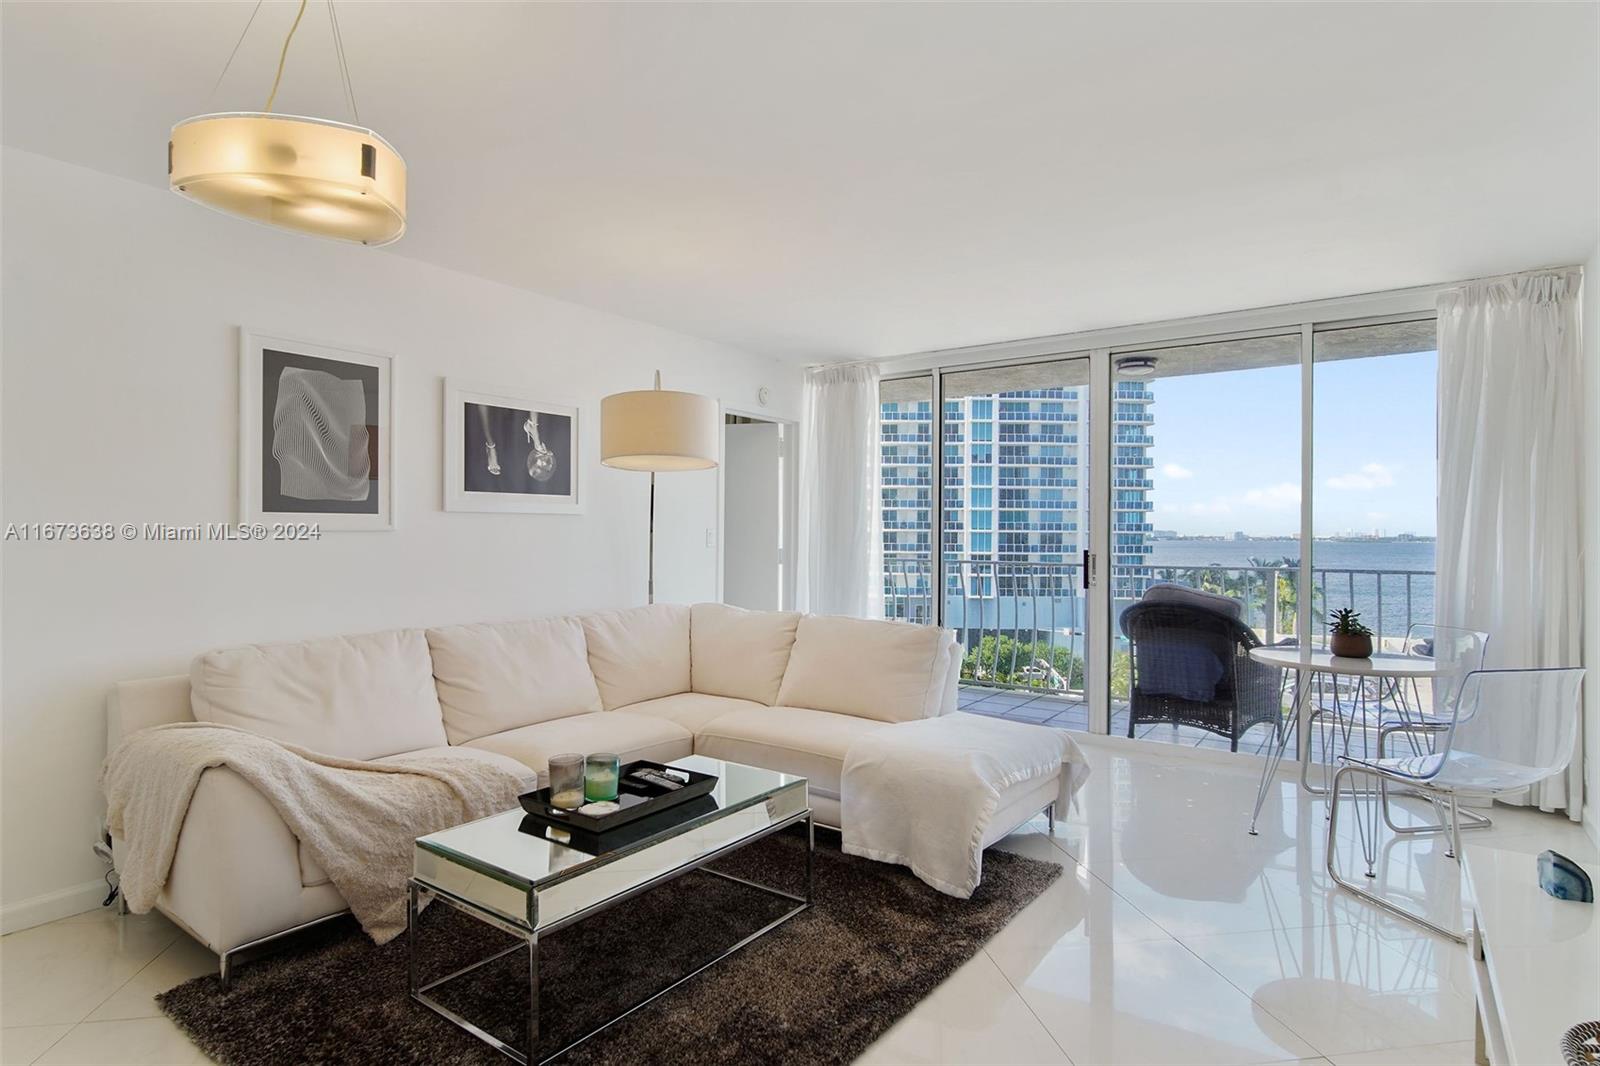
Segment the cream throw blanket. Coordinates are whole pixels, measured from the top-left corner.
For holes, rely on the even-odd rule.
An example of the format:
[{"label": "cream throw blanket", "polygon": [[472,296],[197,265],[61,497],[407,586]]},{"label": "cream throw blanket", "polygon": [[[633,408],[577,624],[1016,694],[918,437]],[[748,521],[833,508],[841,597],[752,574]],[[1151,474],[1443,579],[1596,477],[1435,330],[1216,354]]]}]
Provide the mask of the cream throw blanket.
[{"label": "cream throw blanket", "polygon": [[1005,793],[1020,785],[1055,779],[1057,815],[1065,816],[1074,795],[1090,772],[1080,748],[1065,731],[958,712],[877,729],[854,740],[847,750],[841,783],[844,852],[910,867],[919,878],[943,893],[967,899],[981,882],[983,839]]},{"label": "cream throw blanket", "polygon": [[108,802],[107,828],[125,848],[118,856],[121,889],[130,909],[141,914],[153,907],[167,880],[190,802],[205,769],[227,766],[261,792],[335,885],[366,932],[381,945],[406,928],[406,903],[415,837],[515,807],[534,773],[511,759],[478,750],[441,748],[365,762],[320,754],[227,726],[188,722],[138,730],[117,747],[103,765],[99,782]]}]

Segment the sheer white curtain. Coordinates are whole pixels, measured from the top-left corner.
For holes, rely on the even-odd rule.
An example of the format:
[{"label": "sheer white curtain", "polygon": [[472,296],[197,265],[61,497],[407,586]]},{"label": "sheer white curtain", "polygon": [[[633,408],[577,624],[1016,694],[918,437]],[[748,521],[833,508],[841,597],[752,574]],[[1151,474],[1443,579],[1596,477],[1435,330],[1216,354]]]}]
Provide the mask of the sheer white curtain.
[{"label": "sheer white curtain", "polygon": [[809,370],[805,383],[799,478],[797,596],[800,610],[823,614],[882,617],[882,599],[879,466],[879,369],[874,365],[850,365]]},{"label": "sheer white curtain", "polygon": [[[1539,272],[1470,283],[1440,295],[1438,325],[1440,489],[1438,502],[1437,615],[1440,624],[1488,631],[1490,667],[1569,667],[1581,663],[1583,582],[1581,546],[1582,440],[1582,367],[1579,306],[1581,273],[1575,269]],[[1582,809],[1582,740],[1567,773],[1536,788],[1527,800],[1546,810],[1564,809],[1577,821]]]}]

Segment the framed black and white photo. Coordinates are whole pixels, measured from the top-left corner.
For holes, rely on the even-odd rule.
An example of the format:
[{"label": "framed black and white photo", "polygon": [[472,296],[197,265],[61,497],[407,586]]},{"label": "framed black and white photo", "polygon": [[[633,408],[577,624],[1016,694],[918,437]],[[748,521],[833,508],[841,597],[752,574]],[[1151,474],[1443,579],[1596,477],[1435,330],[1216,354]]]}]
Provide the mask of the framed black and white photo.
[{"label": "framed black and white photo", "polygon": [[391,355],[280,337],[241,329],[240,518],[243,522],[313,521],[324,530],[393,530],[395,437]]},{"label": "framed black and white photo", "polygon": [[538,400],[512,390],[474,385],[447,378],[444,384],[444,499],[446,511],[581,514],[584,502],[581,493],[580,415],[578,407]]}]

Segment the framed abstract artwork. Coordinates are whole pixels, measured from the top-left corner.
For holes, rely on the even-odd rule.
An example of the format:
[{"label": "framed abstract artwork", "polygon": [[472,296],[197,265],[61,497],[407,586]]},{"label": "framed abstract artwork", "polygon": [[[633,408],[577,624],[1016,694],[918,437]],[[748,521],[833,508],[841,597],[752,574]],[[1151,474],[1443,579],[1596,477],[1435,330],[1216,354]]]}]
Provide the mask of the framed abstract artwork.
[{"label": "framed abstract artwork", "polygon": [[583,511],[580,412],[576,406],[535,399],[513,389],[475,385],[448,378],[444,383],[444,506],[448,511],[579,514]]},{"label": "framed abstract artwork", "polygon": [[243,329],[240,336],[240,521],[247,522],[297,521],[317,524],[324,530],[393,530],[394,524],[395,431],[391,355],[309,342]]}]

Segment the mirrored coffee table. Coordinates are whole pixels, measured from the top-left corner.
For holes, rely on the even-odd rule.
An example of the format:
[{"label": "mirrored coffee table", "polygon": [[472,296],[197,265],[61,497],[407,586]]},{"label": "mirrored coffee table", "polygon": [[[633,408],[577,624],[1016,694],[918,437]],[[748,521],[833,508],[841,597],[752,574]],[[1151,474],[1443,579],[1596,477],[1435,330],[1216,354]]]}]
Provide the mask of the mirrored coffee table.
[{"label": "mirrored coffee table", "polygon": [[[571,1049],[806,910],[812,899],[814,839],[805,778],[693,755],[670,764],[719,777],[709,798],[683,805],[688,810],[665,826],[653,825],[613,849],[595,855],[560,842],[561,831],[523,832],[524,812],[518,808],[416,839],[408,911],[408,981],[412,998],[521,1064],[547,1061]],[[704,871],[791,902],[795,905],[709,960],[640,1001],[623,1006],[603,1024],[543,1058],[539,1058],[539,938],[594,915],[781,830],[804,822],[807,846],[804,895],[797,895],[708,868]],[[529,1005],[524,1052],[438,1001],[430,992],[487,964],[526,950]],[[420,905],[432,897],[517,938],[512,946],[441,977],[422,982],[417,946],[417,916]]]}]

